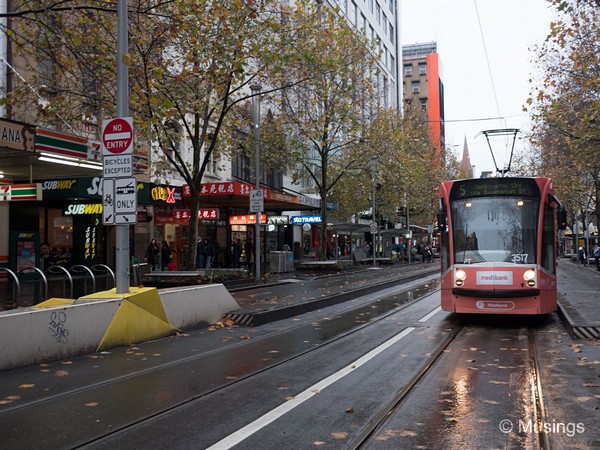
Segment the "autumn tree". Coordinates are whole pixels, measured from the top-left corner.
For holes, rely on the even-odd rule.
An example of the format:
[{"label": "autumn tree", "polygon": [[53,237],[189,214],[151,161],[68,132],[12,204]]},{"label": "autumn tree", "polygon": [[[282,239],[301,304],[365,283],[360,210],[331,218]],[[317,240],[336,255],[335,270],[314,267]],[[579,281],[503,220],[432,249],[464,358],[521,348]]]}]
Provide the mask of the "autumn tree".
[{"label": "autumn tree", "polygon": [[[271,97],[271,102],[280,106],[279,118],[286,137],[286,147],[288,151],[301,157],[295,177],[313,188],[320,198],[322,223],[320,236],[319,259],[326,259],[327,223],[327,203],[331,200],[333,190],[342,177],[362,162],[361,158],[349,150],[363,140],[366,126],[376,106],[373,102],[377,94],[372,90],[377,76],[375,57],[366,39],[350,28],[346,20],[338,11],[318,2],[305,1],[286,19],[294,23],[305,23],[298,35],[298,51],[288,63],[287,70],[279,73],[269,70],[268,83],[277,93]],[[290,87],[279,90],[284,84]]]},{"label": "autumn tree", "polygon": [[541,79],[534,81],[532,96],[528,101],[528,108],[532,108],[535,124],[533,141],[540,150],[539,164],[543,174],[552,177],[556,182],[557,192],[571,211],[574,222],[578,212],[588,209],[587,201],[593,197],[596,211],[600,210],[600,101],[600,21],[598,5],[595,0],[548,0],[558,13],[558,17],[551,25],[550,32],[545,42],[535,53],[542,74]]},{"label": "autumn tree", "polygon": [[[239,118],[243,116],[244,104],[250,97],[249,86],[268,72],[273,76],[289,69],[286,60],[295,61],[291,56],[299,52],[298,37],[304,28],[313,32],[317,25],[304,18],[302,8],[290,8],[282,2],[267,0],[252,2],[202,0],[198,1],[177,0],[170,2],[130,2],[129,19],[130,47],[126,58],[130,77],[130,107],[138,138],[152,143],[159,151],[159,158],[153,162],[154,176],[175,172],[189,187],[191,192],[191,215],[188,244],[197,242],[201,183],[209,161],[220,152],[228,152],[237,147],[233,140],[240,127]],[[115,3],[73,3],[68,12],[54,7],[44,10],[44,14],[29,14],[24,11],[34,3],[22,3],[12,14],[22,22],[11,35],[18,53],[28,66],[31,81],[15,87],[5,104],[20,105],[23,110],[32,110],[31,105],[35,105],[39,121],[64,127],[65,123],[83,128],[82,122],[115,116],[115,65],[116,34]],[[186,267],[194,267],[196,247],[191,244]],[[281,20],[285,17],[293,17],[301,21]],[[40,103],[37,95],[40,91],[45,99]],[[283,89],[287,84],[281,83],[273,89]],[[305,71],[303,76],[315,76]],[[301,76],[293,82],[303,81]]]},{"label": "autumn tree", "polygon": [[398,210],[408,205],[415,216],[415,221],[429,224],[434,214],[432,210],[441,177],[441,173],[435,157],[436,151],[428,136],[427,118],[420,108],[410,108],[402,115],[391,109],[380,111],[367,128],[364,141],[356,148],[357,152],[355,158],[362,161],[361,168],[342,180],[340,188],[335,190],[335,198],[339,205],[339,217],[347,217],[370,209],[373,184],[372,171],[375,175],[374,179],[377,188],[376,205],[378,217],[393,221],[403,221],[404,217],[397,217]]}]

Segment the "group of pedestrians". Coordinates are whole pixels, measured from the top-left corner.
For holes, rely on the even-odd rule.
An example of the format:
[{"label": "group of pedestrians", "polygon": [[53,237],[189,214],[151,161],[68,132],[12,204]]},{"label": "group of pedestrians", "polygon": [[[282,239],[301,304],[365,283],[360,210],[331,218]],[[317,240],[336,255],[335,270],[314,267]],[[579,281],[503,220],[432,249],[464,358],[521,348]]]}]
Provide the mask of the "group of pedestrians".
[{"label": "group of pedestrians", "polygon": [[232,244],[231,252],[233,268],[240,268],[244,267],[249,269],[252,257],[254,251],[252,241],[249,239],[244,242],[243,243],[240,239],[234,238]]},{"label": "group of pedestrians", "polygon": [[196,269],[209,269],[214,266],[218,258],[220,251],[220,247],[219,243],[215,240],[211,240],[199,238],[197,243],[196,262]]},{"label": "group of pedestrians", "polygon": [[162,241],[160,248],[157,241],[157,240],[153,238],[147,248],[145,259],[147,263],[151,265],[153,272],[159,263],[162,270],[175,270],[175,264],[173,260],[173,253],[167,242],[168,241]]}]

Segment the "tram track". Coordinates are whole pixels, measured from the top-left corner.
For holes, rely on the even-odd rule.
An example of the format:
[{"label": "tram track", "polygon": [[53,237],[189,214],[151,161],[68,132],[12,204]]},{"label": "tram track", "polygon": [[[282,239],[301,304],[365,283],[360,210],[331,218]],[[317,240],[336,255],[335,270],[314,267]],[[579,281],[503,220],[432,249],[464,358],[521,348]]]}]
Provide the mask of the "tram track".
[{"label": "tram track", "polygon": [[[437,363],[444,359],[445,355],[456,341],[467,333],[473,332],[462,324],[454,329],[440,346],[430,357],[420,370],[410,381],[407,385],[396,393],[387,405],[376,414],[361,433],[345,446],[345,450],[358,450],[386,448],[397,448],[393,446],[376,445],[387,438],[389,431],[398,429],[397,423],[390,423],[392,417],[410,415],[410,410],[403,410],[404,402],[412,395],[422,397],[423,393],[417,391],[421,383],[428,377],[434,377],[439,375],[433,375],[433,369]],[[524,417],[516,421],[504,419],[499,422],[497,432],[509,435],[514,431],[514,440],[520,447],[528,439],[530,444],[523,447],[539,450],[551,450],[551,432],[548,428],[550,423],[544,400],[543,386],[534,327],[527,327],[528,348],[528,359],[529,363],[525,369],[527,373],[527,380],[531,405],[524,405],[524,410],[530,411],[530,419]],[[424,444],[424,448],[439,448],[441,443],[435,441]],[[422,400],[422,409],[426,409],[430,406],[426,400]],[[481,393],[475,392],[476,397],[485,397]],[[435,398],[430,404],[441,401]],[[523,439],[523,434],[529,434],[527,439]],[[412,441],[410,446],[417,445]]]},{"label": "tram track", "polygon": [[395,394],[386,407],[381,410],[367,425],[363,431],[351,442],[347,445],[346,449],[351,450],[357,450],[366,448],[377,431],[382,425],[386,423],[388,416],[399,408],[400,408],[402,403],[414,390],[422,379],[428,374],[435,363],[441,356],[446,348],[454,341],[462,329],[462,325],[452,330],[440,346],[430,357],[418,372],[414,376],[407,385]]},{"label": "tram track", "polygon": [[550,435],[546,431],[545,427],[549,422],[544,399],[540,366],[535,335],[535,331],[530,327],[528,331],[529,339],[529,350],[531,357],[531,364],[530,369],[532,396],[534,401],[533,408],[534,416],[534,420],[536,424],[536,432],[538,448],[545,450],[551,450]]}]

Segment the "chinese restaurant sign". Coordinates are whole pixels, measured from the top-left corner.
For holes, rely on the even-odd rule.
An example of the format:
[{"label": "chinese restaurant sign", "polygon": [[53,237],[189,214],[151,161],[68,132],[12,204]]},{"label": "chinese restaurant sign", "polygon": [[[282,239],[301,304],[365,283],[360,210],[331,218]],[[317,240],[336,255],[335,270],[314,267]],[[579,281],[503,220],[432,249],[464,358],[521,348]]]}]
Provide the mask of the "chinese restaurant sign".
[{"label": "chinese restaurant sign", "polygon": [[[229,225],[249,225],[256,224],[256,214],[250,214],[246,215],[237,215],[229,217]],[[261,224],[267,224],[267,218],[266,214],[261,214]]]},{"label": "chinese restaurant sign", "polygon": [[[188,224],[191,216],[191,212],[190,209],[175,209],[173,213],[173,223],[178,224]],[[198,218],[201,220],[219,220],[219,209],[215,208],[208,208],[206,209],[200,209],[198,212]]]}]

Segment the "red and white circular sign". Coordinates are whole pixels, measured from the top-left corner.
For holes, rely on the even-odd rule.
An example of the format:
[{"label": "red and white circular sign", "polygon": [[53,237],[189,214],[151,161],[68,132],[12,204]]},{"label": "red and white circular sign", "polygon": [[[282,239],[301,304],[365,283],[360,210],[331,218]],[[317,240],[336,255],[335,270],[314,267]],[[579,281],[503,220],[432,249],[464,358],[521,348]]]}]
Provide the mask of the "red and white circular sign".
[{"label": "red and white circular sign", "polygon": [[127,117],[125,118],[116,118],[103,121],[102,143],[103,151],[103,156],[131,154],[133,151],[133,136],[132,117]]}]

